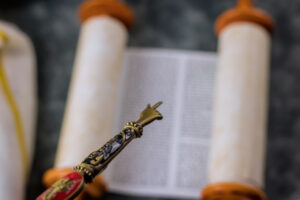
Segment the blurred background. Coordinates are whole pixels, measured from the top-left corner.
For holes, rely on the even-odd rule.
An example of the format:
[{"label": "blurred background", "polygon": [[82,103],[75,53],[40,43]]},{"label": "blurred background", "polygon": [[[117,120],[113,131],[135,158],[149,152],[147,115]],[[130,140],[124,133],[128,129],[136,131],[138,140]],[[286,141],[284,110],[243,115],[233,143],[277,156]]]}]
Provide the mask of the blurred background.
[{"label": "blurred background", "polygon": [[[37,56],[38,76],[38,88],[39,102],[37,135],[35,143],[35,155],[27,190],[27,199],[33,199],[44,190],[41,180],[42,173],[53,166],[54,159],[68,90],[80,26],[77,16],[78,7],[83,0],[0,0],[0,19],[15,23],[26,33],[30,36],[33,41]],[[272,42],[272,57],[271,62],[269,112],[267,156],[266,183],[266,192],[269,199],[276,200],[286,199],[291,200],[300,196],[300,52],[300,0],[262,0],[256,2],[257,6],[267,11],[273,18],[276,24]],[[225,10],[235,5],[236,0],[187,0],[183,1],[165,0],[126,0],[136,14],[136,23],[130,34],[129,46],[142,47],[158,47],[176,49],[200,50],[216,52],[217,47],[217,40],[213,28],[216,17]],[[109,200],[128,199],[144,199],[146,198],[126,197],[114,194],[109,194],[104,198]]]}]

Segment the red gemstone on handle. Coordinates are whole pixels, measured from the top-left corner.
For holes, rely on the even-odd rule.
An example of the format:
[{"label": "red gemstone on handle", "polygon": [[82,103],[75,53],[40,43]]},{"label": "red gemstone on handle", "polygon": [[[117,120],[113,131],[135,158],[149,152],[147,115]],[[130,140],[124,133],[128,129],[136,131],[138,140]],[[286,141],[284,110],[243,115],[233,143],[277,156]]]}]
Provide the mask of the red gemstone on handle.
[{"label": "red gemstone on handle", "polygon": [[84,180],[81,174],[77,172],[73,172],[65,176],[56,182],[48,189],[39,196],[36,200],[67,200],[72,198],[76,196],[82,189],[84,185]]}]

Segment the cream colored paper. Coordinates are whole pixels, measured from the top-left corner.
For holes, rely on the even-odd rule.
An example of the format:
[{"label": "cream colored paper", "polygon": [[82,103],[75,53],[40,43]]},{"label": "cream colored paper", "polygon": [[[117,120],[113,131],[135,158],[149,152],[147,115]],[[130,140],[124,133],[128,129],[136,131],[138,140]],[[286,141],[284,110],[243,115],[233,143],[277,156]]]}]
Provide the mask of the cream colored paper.
[{"label": "cream colored paper", "polygon": [[119,21],[113,18],[101,16],[92,18],[85,22],[82,26],[76,57],[68,99],[56,158],[55,167],[61,168],[64,167],[72,167],[77,164],[92,151],[97,149],[109,139],[109,134],[112,127],[113,114],[115,110],[116,102],[116,96],[120,75],[120,67],[127,38],[127,31],[124,25]]},{"label": "cream colored paper", "polygon": [[192,198],[199,199],[202,188],[207,185],[207,163],[210,140],[213,91],[215,81],[216,61],[216,54],[208,52],[182,51],[178,50],[141,48],[131,48],[126,51],[125,61],[122,68],[121,88],[118,97],[118,105],[113,130],[110,137],[119,132],[127,121],[136,120],[140,112],[147,103],[164,102],[158,109],[164,116],[163,120],[154,122],[145,128],[142,137],[133,141],[115,158],[104,173],[110,191],[125,194],[142,196],[190,199]]},{"label": "cream colored paper", "polygon": [[211,147],[209,181],[210,183],[223,182],[238,182],[262,188],[264,184],[264,171],[265,153],[266,131],[266,121],[268,85],[270,39],[269,33],[262,27],[253,23],[248,23],[235,23],[227,27],[221,34],[219,40],[219,51],[217,81],[214,110],[213,129],[213,133]]},{"label": "cream colored paper", "polygon": [[[10,200],[19,200],[24,199],[25,183],[25,177],[29,175],[28,172],[33,153],[35,124],[36,120],[36,106],[37,101],[36,90],[36,60],[32,44],[30,40],[25,34],[12,24],[0,20],[0,31],[6,35],[8,40],[7,42],[0,38],[0,48],[2,61],[1,64],[0,92],[0,158],[1,162],[0,169],[0,198]],[[20,142],[24,142],[25,151],[21,155]],[[23,139],[17,138],[18,130],[23,134]],[[26,155],[27,164],[23,162],[22,156]],[[18,117],[18,123],[15,122]],[[27,168],[27,172],[23,171]]]}]

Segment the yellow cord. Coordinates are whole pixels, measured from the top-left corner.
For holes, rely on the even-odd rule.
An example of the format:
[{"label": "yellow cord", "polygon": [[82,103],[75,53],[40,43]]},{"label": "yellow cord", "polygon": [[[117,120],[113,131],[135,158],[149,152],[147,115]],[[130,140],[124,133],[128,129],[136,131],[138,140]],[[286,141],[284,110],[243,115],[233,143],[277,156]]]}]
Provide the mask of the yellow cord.
[{"label": "yellow cord", "polygon": [[[28,172],[29,168],[29,160],[27,151],[26,146],[24,131],[22,120],[22,118],[17,104],[13,95],[13,93],[10,87],[9,82],[6,75],[3,63],[3,53],[1,48],[0,51],[0,83],[1,83],[4,95],[8,103],[10,109],[12,113],[15,126],[18,143],[20,149],[21,157],[23,165],[24,176],[27,177]],[[7,36],[1,30],[0,33],[0,38],[1,38],[5,41],[7,40]]]},{"label": "yellow cord", "polygon": [[4,34],[6,33],[0,30],[0,39],[2,39],[4,43],[7,43],[8,42],[8,38],[6,34]]}]

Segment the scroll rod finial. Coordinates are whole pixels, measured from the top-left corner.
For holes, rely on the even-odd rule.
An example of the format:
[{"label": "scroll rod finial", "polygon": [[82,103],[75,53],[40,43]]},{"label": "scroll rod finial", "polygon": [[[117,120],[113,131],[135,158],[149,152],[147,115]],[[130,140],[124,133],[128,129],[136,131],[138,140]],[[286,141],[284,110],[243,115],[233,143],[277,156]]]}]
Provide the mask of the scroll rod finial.
[{"label": "scroll rod finial", "polygon": [[237,7],[241,7],[239,8],[244,7],[253,7],[253,0],[239,0],[237,4]]}]

